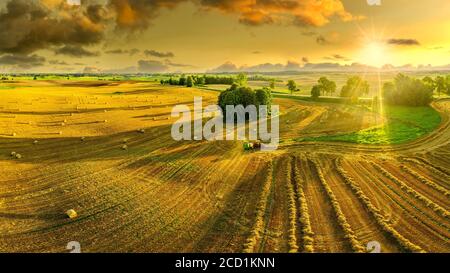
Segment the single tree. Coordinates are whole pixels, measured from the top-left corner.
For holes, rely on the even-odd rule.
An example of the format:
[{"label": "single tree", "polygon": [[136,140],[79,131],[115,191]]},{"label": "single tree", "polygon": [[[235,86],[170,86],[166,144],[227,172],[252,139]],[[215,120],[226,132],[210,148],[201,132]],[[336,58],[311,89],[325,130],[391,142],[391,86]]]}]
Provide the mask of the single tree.
[{"label": "single tree", "polygon": [[321,95],[321,91],[322,93],[323,87],[320,85],[314,85],[311,90],[311,94],[312,98],[316,99],[320,97]]},{"label": "single tree", "polygon": [[287,86],[292,96],[293,92],[295,92],[297,89],[297,85],[295,81],[293,80],[289,80],[287,84]]},{"label": "single tree", "polygon": [[183,86],[186,85],[186,78],[183,74],[183,76],[181,76],[178,82],[178,86],[179,85]]},{"label": "single tree", "polygon": [[275,79],[271,79],[269,83],[269,85],[270,89],[274,90],[275,88]]},{"label": "single tree", "polygon": [[435,82],[435,86],[439,97],[441,96],[441,92],[445,92],[447,88],[446,87],[446,79],[442,76],[437,76]]},{"label": "single tree", "polygon": [[186,82],[186,86],[189,87],[193,87],[194,83],[192,76],[188,76]]},{"label": "single tree", "polygon": [[243,73],[241,73],[237,75],[236,78],[235,82],[240,86],[246,86],[247,84],[248,78],[247,80],[247,75]]}]

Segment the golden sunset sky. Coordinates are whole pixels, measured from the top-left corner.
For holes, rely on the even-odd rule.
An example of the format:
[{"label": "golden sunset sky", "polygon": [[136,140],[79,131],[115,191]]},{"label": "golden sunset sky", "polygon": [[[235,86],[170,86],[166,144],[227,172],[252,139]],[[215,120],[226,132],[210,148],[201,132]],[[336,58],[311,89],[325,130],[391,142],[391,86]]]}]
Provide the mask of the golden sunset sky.
[{"label": "golden sunset sky", "polygon": [[143,0],[82,0],[80,5],[70,5],[64,0],[0,0],[0,72],[26,72],[30,71],[53,72],[107,71],[154,72],[204,72],[221,66],[224,70],[258,66],[263,70],[294,70],[307,64],[336,63],[343,65],[358,63],[379,67],[388,64],[399,66],[410,64],[415,66],[422,65],[442,66],[450,64],[450,0],[381,0],[381,6],[370,6],[366,0]]}]

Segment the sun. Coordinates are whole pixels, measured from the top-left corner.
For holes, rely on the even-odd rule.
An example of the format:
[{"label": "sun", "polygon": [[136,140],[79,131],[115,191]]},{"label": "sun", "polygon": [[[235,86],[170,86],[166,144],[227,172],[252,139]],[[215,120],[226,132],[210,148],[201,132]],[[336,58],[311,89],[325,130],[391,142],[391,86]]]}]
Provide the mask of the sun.
[{"label": "sun", "polygon": [[386,48],[383,43],[382,43],[378,41],[372,41],[367,43],[367,44],[363,50],[362,58],[366,64],[380,68],[382,66],[387,63],[387,52]]}]

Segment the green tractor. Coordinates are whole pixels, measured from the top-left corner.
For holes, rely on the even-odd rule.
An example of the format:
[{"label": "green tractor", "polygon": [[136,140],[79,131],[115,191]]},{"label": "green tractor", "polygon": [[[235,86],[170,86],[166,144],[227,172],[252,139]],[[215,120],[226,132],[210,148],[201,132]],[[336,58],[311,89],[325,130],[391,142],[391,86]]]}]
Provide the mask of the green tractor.
[{"label": "green tractor", "polygon": [[259,150],[261,147],[261,142],[259,141],[255,141],[253,142],[244,142],[243,147],[245,151],[252,151]]}]

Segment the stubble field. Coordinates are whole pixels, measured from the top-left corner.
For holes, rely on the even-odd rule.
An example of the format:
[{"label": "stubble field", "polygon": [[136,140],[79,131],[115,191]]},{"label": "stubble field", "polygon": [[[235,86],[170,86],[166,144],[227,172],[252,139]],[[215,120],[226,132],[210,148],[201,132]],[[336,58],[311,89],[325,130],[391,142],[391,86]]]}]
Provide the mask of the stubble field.
[{"label": "stubble field", "polygon": [[[173,106],[179,104],[192,106],[194,96],[203,96],[203,106],[216,103],[218,93],[194,88],[178,88],[137,81],[19,81],[7,83],[8,88],[1,89],[0,118],[0,252],[65,252],[68,241],[79,241],[84,252],[365,252],[368,242],[380,242],[382,252],[450,252],[449,194],[450,188],[450,100],[441,100],[432,104],[441,116],[441,124],[436,130],[418,139],[398,145],[370,145],[334,142],[297,142],[298,138],[350,133],[372,127],[384,121],[383,117],[357,106],[306,102],[277,97],[274,102],[281,106],[280,129],[282,144],[275,153],[245,152],[240,141],[173,141],[170,132],[174,120],[169,117]],[[77,210],[78,218],[71,220],[64,213],[69,209]]]}]

